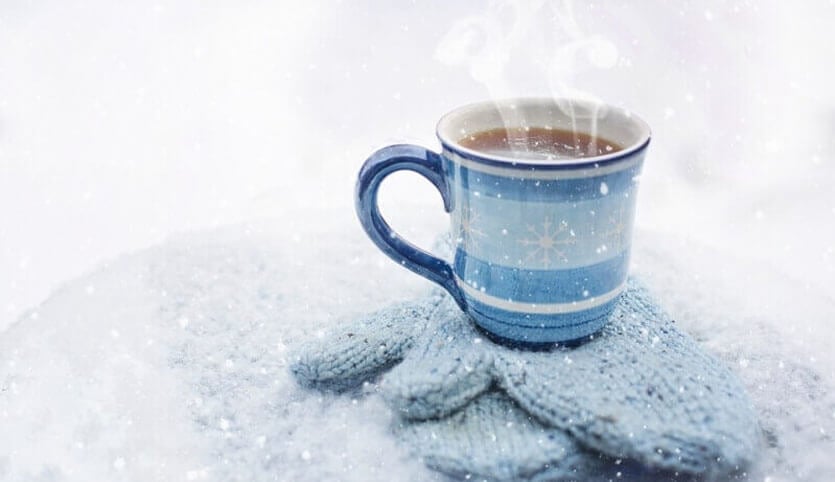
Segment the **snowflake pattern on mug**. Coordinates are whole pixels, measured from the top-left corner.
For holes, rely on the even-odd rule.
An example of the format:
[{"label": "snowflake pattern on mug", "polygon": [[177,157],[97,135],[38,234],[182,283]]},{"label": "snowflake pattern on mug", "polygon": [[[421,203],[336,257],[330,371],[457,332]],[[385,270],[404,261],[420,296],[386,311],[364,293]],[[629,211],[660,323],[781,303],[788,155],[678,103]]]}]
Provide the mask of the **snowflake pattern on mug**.
[{"label": "snowflake pattern on mug", "polygon": [[577,203],[557,209],[545,203],[531,203],[524,205],[511,201],[498,202],[492,198],[479,197],[461,203],[453,213],[452,227],[453,239],[459,249],[471,256],[489,263],[526,269],[571,269],[607,261],[628,249],[632,221],[628,206],[621,206],[618,198],[610,197],[605,199]]},{"label": "snowflake pattern on mug", "polygon": [[552,220],[547,217],[537,226],[527,225],[529,237],[519,239],[518,243],[526,248],[526,261],[537,260],[545,266],[550,266],[558,260],[564,262],[568,260],[565,247],[575,244],[576,240],[574,231],[570,229],[567,222],[563,220],[555,226]]},{"label": "snowflake pattern on mug", "polygon": [[456,237],[456,243],[465,246],[467,249],[478,248],[482,240],[489,236],[479,227],[480,216],[476,211],[471,208],[467,208],[462,210]]},{"label": "snowflake pattern on mug", "polygon": [[621,206],[610,214],[608,218],[606,230],[600,233],[600,238],[604,243],[597,249],[600,251],[620,251],[623,246],[624,233],[627,227],[626,224],[624,208]]}]

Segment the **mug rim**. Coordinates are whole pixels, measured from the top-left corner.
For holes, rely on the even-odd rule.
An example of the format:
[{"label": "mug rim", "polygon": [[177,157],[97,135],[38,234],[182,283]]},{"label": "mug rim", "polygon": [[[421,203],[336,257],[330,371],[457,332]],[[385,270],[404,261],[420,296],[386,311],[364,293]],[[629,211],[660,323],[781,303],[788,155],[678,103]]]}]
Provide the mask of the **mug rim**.
[{"label": "mug rim", "polygon": [[[641,118],[624,108],[605,103],[579,99],[551,97],[516,97],[476,102],[464,105],[450,111],[441,117],[436,126],[436,135],[444,148],[450,150],[467,159],[499,167],[510,167],[532,169],[556,169],[595,166],[610,164],[631,156],[643,150],[650,144],[651,132],[649,125]],[[464,111],[508,106],[555,104],[559,102],[568,102],[581,105],[603,107],[617,111],[632,122],[640,131],[637,141],[615,152],[596,156],[577,158],[545,160],[506,156],[484,152],[463,146],[448,135],[448,125],[453,117]]]}]

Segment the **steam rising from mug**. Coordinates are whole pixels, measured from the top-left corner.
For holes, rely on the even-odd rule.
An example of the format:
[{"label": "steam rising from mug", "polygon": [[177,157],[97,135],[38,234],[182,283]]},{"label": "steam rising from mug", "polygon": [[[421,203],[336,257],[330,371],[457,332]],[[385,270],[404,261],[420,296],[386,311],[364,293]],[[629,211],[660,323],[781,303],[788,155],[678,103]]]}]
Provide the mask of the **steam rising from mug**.
[{"label": "steam rising from mug", "polygon": [[[602,101],[592,94],[576,87],[574,80],[578,73],[592,69],[610,69],[618,63],[619,55],[616,46],[602,35],[585,33],[575,18],[572,2],[568,0],[558,2],[542,0],[492,0],[483,13],[465,18],[457,22],[438,44],[435,55],[444,64],[466,66],[473,79],[485,86],[492,99],[496,100],[530,93],[547,91],[564,113],[572,119],[572,129],[576,132],[576,120],[578,115],[568,98],[595,102],[598,106],[592,113],[590,136],[597,138],[597,119],[606,115]],[[525,132],[526,122],[515,109],[502,107],[501,114],[509,133],[516,135]],[[526,145],[523,139],[519,139],[518,145]]]}]

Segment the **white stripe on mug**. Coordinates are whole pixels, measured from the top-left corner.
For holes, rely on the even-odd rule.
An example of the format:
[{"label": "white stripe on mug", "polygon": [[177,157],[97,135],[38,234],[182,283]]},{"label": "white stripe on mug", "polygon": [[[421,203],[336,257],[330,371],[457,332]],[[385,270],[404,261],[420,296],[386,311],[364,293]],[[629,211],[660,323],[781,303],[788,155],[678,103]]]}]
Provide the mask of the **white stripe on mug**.
[{"label": "white stripe on mug", "polygon": [[457,276],[459,286],[467,295],[480,302],[490,306],[512,312],[531,314],[564,314],[578,312],[598,307],[616,298],[626,286],[626,281],[607,293],[583,300],[566,303],[534,303],[520,302],[491,296],[468,284]]}]

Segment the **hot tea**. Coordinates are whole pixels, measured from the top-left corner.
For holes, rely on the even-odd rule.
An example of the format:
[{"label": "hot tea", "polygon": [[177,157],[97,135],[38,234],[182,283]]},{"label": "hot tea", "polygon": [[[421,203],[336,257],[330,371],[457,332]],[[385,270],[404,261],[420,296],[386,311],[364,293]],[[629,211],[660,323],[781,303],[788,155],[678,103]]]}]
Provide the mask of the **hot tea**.
[{"label": "hot tea", "polygon": [[545,160],[586,158],[609,154],[624,149],[619,144],[598,136],[592,136],[586,133],[554,128],[538,127],[520,127],[516,128],[499,128],[482,131],[463,137],[458,141],[462,146],[485,154],[516,158],[523,157],[528,159]]}]

